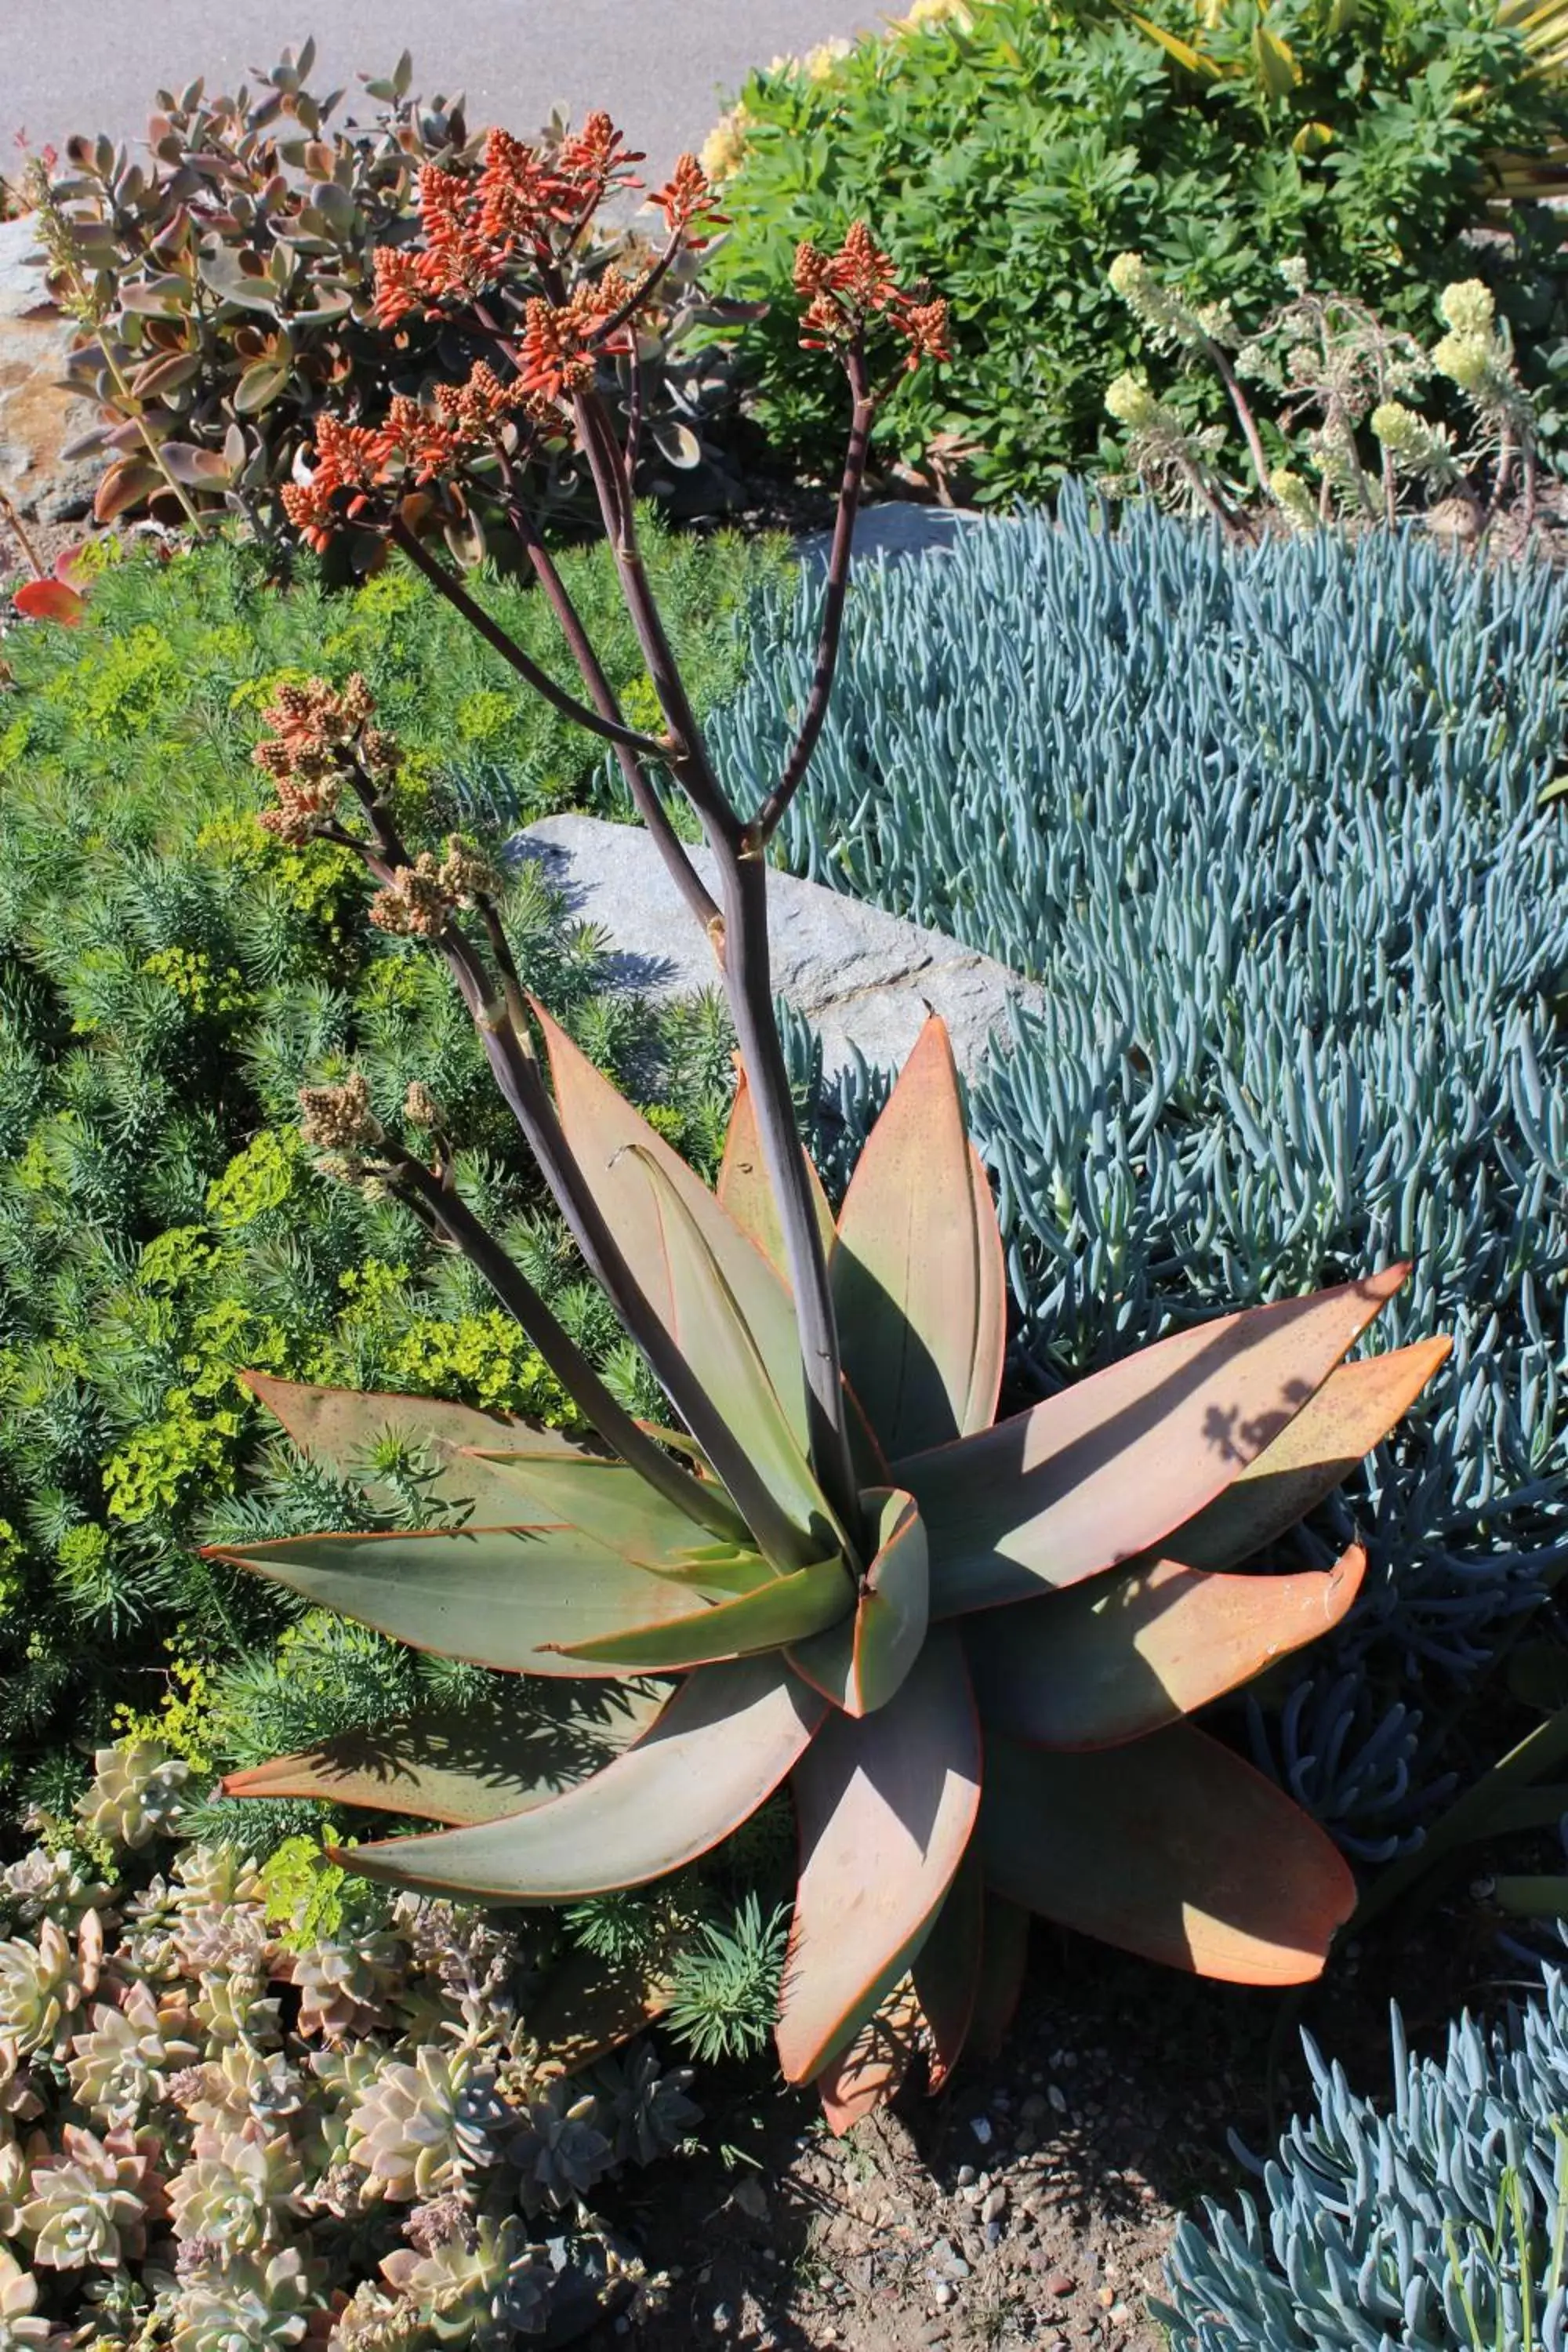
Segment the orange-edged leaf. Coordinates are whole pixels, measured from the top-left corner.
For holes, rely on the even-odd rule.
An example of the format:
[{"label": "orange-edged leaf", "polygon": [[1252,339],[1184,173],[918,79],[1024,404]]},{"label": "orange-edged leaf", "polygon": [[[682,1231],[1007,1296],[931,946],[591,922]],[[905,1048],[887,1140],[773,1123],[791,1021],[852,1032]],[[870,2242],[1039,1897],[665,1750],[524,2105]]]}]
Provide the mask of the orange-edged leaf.
[{"label": "orange-edged leaf", "polygon": [[929,1017],[859,1159],[839,1216],[830,1276],[847,1377],[889,1461],[989,1427],[999,1394],[1005,1340],[1005,1278],[999,1226],[985,1174],[968,1139],[951,1045],[944,1023]]},{"label": "orange-edged leaf", "polygon": [[357,1847],[341,1857],[350,1869],[390,1883],[500,1902],[531,1904],[574,1900],[647,1882],[691,1863],[739,1826],[766,1800],[807,1748],[826,1710],[823,1702],[774,1658],[707,1667],[686,1678],[644,1738],[588,1780],[530,1811],[468,1828]]},{"label": "orange-edged leaf", "polygon": [[[725,1148],[717,1184],[717,1199],[736,1225],[754,1244],[786,1286],[790,1279],[788,1259],[775,1197],[766,1171],[750,1084],[743,1070],[740,1075],[727,1132]],[[825,1255],[831,1255],[835,1234],[833,1215],[814,1165],[803,1150]]]},{"label": "orange-edged leaf", "polygon": [[[489,1506],[510,1493],[510,1511],[532,1522],[572,1525],[632,1563],[663,1573],[705,1556],[728,1563],[731,1576],[749,1559],[756,1581],[770,1573],[757,1554],[720,1543],[701,1544],[691,1518],[651,1487],[629,1465],[559,1447],[534,1449],[531,1438],[500,1451],[482,1442],[463,1453],[479,1464]],[[699,1572],[690,1580],[706,1581]]]},{"label": "orange-edged leaf", "polygon": [[928,1528],[933,1619],[1003,1604],[1068,1586],[1151,1550],[1212,1502],[1287,1427],[1407,1276],[1403,1265],[1352,1285],[1234,1314],[1151,1345],[993,1429],[895,1465],[895,1478],[915,1495]]},{"label": "orange-edged leaf", "polygon": [[976,1989],[968,2046],[974,2057],[987,2061],[999,2055],[1018,2005],[1027,1969],[1030,1915],[1026,1909],[987,1888],[985,1897],[980,1976]]},{"label": "orange-edged leaf", "polygon": [[[376,1493],[383,1493],[367,1466],[370,1452],[386,1435],[422,1451],[442,1472],[434,1493],[444,1510],[465,1506],[480,1524],[513,1517],[552,1519],[559,1515],[531,1511],[521,1505],[516,1482],[497,1475],[484,1460],[481,1449],[528,1446],[574,1459],[587,1459],[561,1433],[510,1415],[441,1400],[296,1383],[259,1370],[247,1370],[239,1376],[301,1453]],[[685,1521],[688,1539],[694,1529]]]},{"label": "orange-edged leaf", "polygon": [[27,582],[14,592],[12,601],[17,612],[29,620],[52,622],[64,626],[79,626],[86,613],[86,600],[79,592],[58,579],[46,578]]},{"label": "orange-edged leaf", "polygon": [[1028,1742],[1068,1750],[1104,1748],[1145,1736],[1231,1690],[1342,1622],[1359,1591],[1367,1561],[1362,1547],[1351,1546],[1331,1570],[1274,1575],[1208,1575],[1169,1559],[1121,1571],[1044,1600],[984,1614],[970,1622],[965,1638],[978,1703],[987,1727]]},{"label": "orange-edged leaf", "polygon": [[595,1667],[616,1667],[637,1674],[682,1670],[763,1652],[772,1652],[822,1633],[840,1618],[852,1619],[855,1604],[854,1584],[840,1559],[834,1558],[763,1581],[748,1591],[701,1605],[679,1617],[665,1616],[647,1624],[563,1646],[566,1656]]},{"label": "orange-edged leaf", "polygon": [[796,1671],[850,1717],[862,1717],[887,1704],[911,1668],[924,1641],[928,1624],[929,1577],[926,1540],[917,1507],[907,1492],[894,1489],[870,1491],[860,1496],[865,1525],[877,1528],[877,1549],[851,1614],[811,1641],[793,1643],[789,1657]]},{"label": "orange-edged leaf", "polygon": [[911,1964],[963,1855],[979,1802],[981,1763],[979,1729],[961,1646],[952,1633],[938,1630],[890,1703],[861,1721],[835,1714],[794,1771],[802,1860],[776,2032],[781,2064],[792,2083],[811,2079],[845,2048]]},{"label": "orange-edged leaf", "polygon": [[932,2095],[941,2090],[959,2061],[969,2037],[982,1974],[985,1893],[977,1849],[972,1844],[947,1894],[930,1933],[915,1958],[912,1970],[913,1984],[931,2043],[927,2088]]},{"label": "orange-edged leaf", "polygon": [[363,1535],[326,1534],[235,1548],[212,1547],[207,1556],[224,1559],[416,1648],[504,1670],[542,1675],[584,1675],[616,1672],[563,1656],[557,1645],[689,1615],[693,1605],[690,1591],[635,1567],[571,1528],[465,1528],[459,1529]]},{"label": "orange-edged leaf", "polygon": [[846,2049],[816,2077],[816,2085],[830,2131],[840,2137],[870,2113],[892,2101],[919,2061],[923,2021],[911,1980],[906,1975],[884,2000],[874,2015],[859,2031]]},{"label": "orange-edged leaf", "polygon": [[1278,1437],[1197,1517],[1172,1533],[1164,1549],[1190,1567],[1228,1570],[1268,1548],[1337,1487],[1363,1457],[1389,1434],[1451,1352],[1451,1340],[1446,1335],[1341,1365]]},{"label": "orange-edged leaf", "polygon": [[127,456],[117,460],[100,478],[94,499],[93,518],[100,525],[107,524],[166,488],[163,476],[154,465],[140,456]]},{"label": "orange-edged leaf", "polygon": [[[670,1177],[660,1160],[633,1145],[623,1154],[623,1163],[646,1188],[656,1213],[658,1262],[668,1269],[679,1309],[678,1337],[688,1360],[701,1364],[704,1387],[742,1449],[742,1462],[725,1465],[726,1481],[762,1548],[781,1567],[798,1567],[846,1544],[815,1478],[802,1444],[773,1383],[769,1366],[711,1243],[711,1220],[693,1214],[686,1189]],[[739,1481],[738,1466],[759,1489],[752,1496]],[[773,1507],[765,1519],[758,1506],[771,1501]]]},{"label": "orange-edged leaf", "polygon": [[725,1277],[798,1444],[805,1445],[808,1428],[804,1370],[793,1305],[785,1286],[755,1243],[737,1225],[711,1192],[538,1004],[533,1009],[546,1043],[557,1108],[568,1144],[592,1182],[595,1196],[653,1312],[680,1344],[705,1391],[721,1415],[727,1407],[724,1369],[709,1363],[703,1354],[703,1319],[667,1257],[661,1216],[638,1157],[651,1160],[678,1192]]},{"label": "orange-edged leaf", "polygon": [[1180,1724],[1123,1747],[1085,1754],[1057,1753],[1000,1738],[989,1740],[979,1840],[988,1886],[1035,1912],[1163,1964],[1228,1980],[1262,1985],[1306,1981],[1319,1975],[1332,1937],[1355,1906],[1355,1885],[1348,1865],[1326,1834],[1275,1785],[1192,1725]]},{"label": "orange-edged leaf", "polygon": [[357,1730],[325,1738],[315,1748],[225,1777],[226,1795],[255,1798],[305,1797],[461,1826],[527,1810],[574,1785],[622,1751],[647,1729],[669,1694],[656,1685],[564,1683],[521,1693],[511,1684],[475,1702],[427,1711],[372,1730]]},{"label": "orange-edged leaf", "polygon": [[579,1948],[552,1970],[542,1990],[530,1995],[529,2032],[567,2073],[576,2072],[640,2033],[668,2009],[674,1990],[668,1962],[659,1958],[610,1961]]}]

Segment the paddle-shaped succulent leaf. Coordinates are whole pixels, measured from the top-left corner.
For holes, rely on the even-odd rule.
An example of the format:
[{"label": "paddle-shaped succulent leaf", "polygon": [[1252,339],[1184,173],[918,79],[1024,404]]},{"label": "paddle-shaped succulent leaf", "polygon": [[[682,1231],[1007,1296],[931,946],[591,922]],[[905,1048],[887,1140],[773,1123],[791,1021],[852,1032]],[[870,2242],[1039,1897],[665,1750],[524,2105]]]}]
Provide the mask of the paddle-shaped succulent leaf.
[{"label": "paddle-shaped succulent leaf", "polygon": [[[854,1512],[836,1512],[816,1473],[784,1234],[749,1087],[741,1085],[717,1193],[710,1192],[554,1027],[544,1024],[562,1125],[593,1176],[611,1233],[790,1535],[716,1541],[629,1465],[457,1409],[255,1383],[300,1444],[349,1469],[388,1425],[419,1435],[475,1511],[457,1530],[289,1539],[233,1553],[250,1568],[402,1640],[528,1676],[605,1676],[542,1705],[523,1678],[470,1728],[438,1718],[237,1776],[237,1794],[321,1793],[454,1825],[354,1848],[352,1866],[396,1883],[510,1903],[556,1903],[654,1879],[700,1857],[787,1781],[800,1825],[800,1879],[776,2029],[784,2074],[816,2083],[837,2129],[893,2092],[921,2059],[934,2088],[971,2044],[994,2048],[1016,2000],[1031,1911],[1172,1965],[1261,1985],[1313,1976],[1354,1899],[1350,1872],[1321,1829],[1220,1741],[1182,1720],[1338,1622],[1356,1598],[1365,1558],[1352,1546],[1330,1571],[1252,1565],[1391,1428],[1444,1359],[1443,1340],[1342,1361],[1405,1277],[1401,1267],[1180,1331],[998,1423],[1005,1328],[1001,1246],[991,1196],[965,1134],[951,1048],[932,1020],[872,1132],[834,1229],[814,1176],[805,1196],[825,1245],[847,1388],[865,1412],[856,1457],[893,1465],[862,1480]],[[647,1979],[563,1992],[584,2039],[636,2026],[662,1995]],[[685,1466],[711,1482],[700,1446],[670,1432]]]}]

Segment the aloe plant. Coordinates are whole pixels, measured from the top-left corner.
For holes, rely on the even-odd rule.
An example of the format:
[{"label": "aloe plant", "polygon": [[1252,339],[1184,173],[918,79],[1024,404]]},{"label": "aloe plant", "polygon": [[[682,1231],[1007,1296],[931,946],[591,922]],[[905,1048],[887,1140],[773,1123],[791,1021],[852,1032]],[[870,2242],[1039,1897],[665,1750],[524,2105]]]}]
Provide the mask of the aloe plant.
[{"label": "aloe plant", "polygon": [[[1006,1339],[1003,1244],[942,1024],[930,1021],[866,1147],[836,1221],[797,1138],[769,982],[765,851],[807,768],[830,693],[884,331],[914,360],[942,352],[942,305],[904,289],[866,231],[797,262],[806,344],[837,352],[854,409],[814,677],[777,781],[743,814],[716,775],[647,590],[621,450],[581,353],[636,313],[637,289],[565,289],[584,192],[561,187],[560,157],[578,154],[590,194],[625,177],[618,139],[604,123],[544,165],[515,146],[494,151],[515,203],[466,247],[459,216],[400,288],[495,276],[496,357],[531,388],[521,407],[497,373],[470,383],[458,435],[409,413],[385,436],[336,428],[292,505],[302,528],[380,530],[493,639],[501,633],[428,541],[455,518],[476,441],[514,472],[521,436],[570,432],[588,462],[667,729],[657,738],[627,727],[536,533],[519,527],[589,690],[584,706],[512,646],[513,667],[614,744],[638,804],[713,943],[740,1044],[740,1082],[717,1192],[710,1192],[525,992],[507,942],[500,887],[460,841],[411,856],[390,804],[397,757],[360,685],[282,688],[259,761],[279,786],[276,831],[354,847],[379,886],[372,919],[427,939],[447,962],[569,1228],[668,1395],[679,1429],[637,1422],[609,1392],[459,1190],[437,1105],[413,1087],[397,1136],[377,1118],[363,1079],[306,1092],[306,1132],[346,1177],[383,1183],[480,1270],[596,1432],[592,1447],[461,1407],[307,1388],[253,1374],[252,1385],[302,1449],[351,1470],[389,1425],[420,1441],[466,1508],[459,1525],[257,1543],[217,1555],[409,1644],[569,1688],[505,1733],[450,1713],[234,1775],[234,1794],[328,1796],[446,1825],[353,1849],[352,1868],[399,1885],[510,1904],[556,1904],[663,1877],[722,1841],[788,1781],[800,1823],[801,1865],[776,2034],[784,2074],[819,2084],[831,2120],[843,2126],[897,2082],[917,2027],[939,2082],[972,2036],[994,2036],[1017,1991],[1025,1917],[1035,1911],[1181,1968],[1265,1985],[1313,1976],[1355,1897],[1349,1869],[1324,1833],[1276,1787],[1184,1717],[1342,1617],[1365,1568],[1353,1545],[1329,1572],[1241,1574],[1389,1430],[1447,1352],[1442,1339],[1344,1363],[1406,1268],[1184,1330],[1000,1423]],[[491,238],[521,209],[554,293],[514,342]],[[707,831],[720,890],[710,898],[649,782],[656,765],[684,793]],[[677,245],[712,215],[689,158],[660,197]],[[626,2031],[658,1996],[627,1998]]]}]

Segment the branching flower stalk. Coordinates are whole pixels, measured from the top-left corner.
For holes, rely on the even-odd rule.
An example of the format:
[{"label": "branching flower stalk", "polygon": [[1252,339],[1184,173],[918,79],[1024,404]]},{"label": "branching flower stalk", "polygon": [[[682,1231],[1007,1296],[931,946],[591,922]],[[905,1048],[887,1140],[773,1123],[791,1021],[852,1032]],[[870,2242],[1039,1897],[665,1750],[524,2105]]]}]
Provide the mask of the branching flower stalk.
[{"label": "branching flower stalk", "polygon": [[[767,845],[805,774],[832,690],[854,533],[875,413],[902,369],[944,355],[945,307],[921,289],[906,291],[866,228],[853,227],[837,255],[803,247],[796,266],[805,346],[833,352],[850,383],[852,416],[813,682],[795,742],[773,789],[748,813],[735,808],[713,766],[647,578],[631,490],[634,449],[621,443],[597,378],[605,356],[636,352],[637,318],[684,249],[699,250],[721,217],[700,166],[686,156],[656,197],[668,237],[638,279],[613,265],[590,277],[574,267],[585,229],[609,193],[630,186],[636,162],[607,117],[597,115],[547,152],[492,132],[475,178],[429,168],[421,178],[422,247],[378,253],[376,313],[384,328],[458,304],[491,333],[492,352],[460,386],[438,386],[430,407],[399,395],[379,426],[321,422],[311,475],[283,493],[289,517],[318,546],[345,526],[390,541],[536,693],[613,747],[635,803],[715,950],[755,1108],[760,1148],[777,1201],[799,1327],[814,1473],[848,1559],[859,1558],[858,1493],[821,1226],[796,1135],[787,1071],[773,1017],[765,897]],[[447,868],[408,858],[357,751],[365,715],[321,742],[337,787],[320,805],[286,761],[279,772],[290,837],[318,835],[356,849],[381,885],[381,919],[426,932],[448,963],[498,1079],[579,1247],[746,1521],[782,1563],[803,1567],[801,1539],[703,1396],[615,1244],[587,1175],[566,1147],[540,1066],[492,891],[458,889]],[[520,490],[531,456],[566,438],[587,463],[626,604],[666,724],[662,736],[629,727]],[[500,475],[507,512],[582,677],[586,700],[563,688],[496,622],[431,542],[458,544],[474,480]],[[426,1186],[405,1159],[388,1164],[391,1181],[461,1247],[498,1264],[437,1180]],[[702,880],[665,813],[652,778],[662,768],[700,820],[718,873],[716,894]],[[716,1499],[678,1465],[667,1465],[658,1482],[690,1515],[712,1526]],[[579,1362],[566,1385],[608,1443],[604,1392],[588,1405]],[[344,786],[357,801],[370,836],[342,828],[334,810]],[[543,1308],[511,1288],[507,1302],[536,1331]],[[479,919],[489,958],[459,919],[459,906]],[[898,355],[892,370],[874,353],[886,341]],[[544,296],[519,290],[521,267]]]}]

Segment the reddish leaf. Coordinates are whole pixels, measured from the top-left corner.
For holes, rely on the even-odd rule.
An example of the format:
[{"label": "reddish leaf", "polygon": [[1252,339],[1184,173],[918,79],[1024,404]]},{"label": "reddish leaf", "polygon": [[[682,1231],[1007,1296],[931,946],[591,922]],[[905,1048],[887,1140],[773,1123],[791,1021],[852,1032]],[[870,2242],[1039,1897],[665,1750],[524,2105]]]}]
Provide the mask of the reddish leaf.
[{"label": "reddish leaf", "polygon": [[647,1882],[691,1863],[739,1826],[770,1796],[808,1746],[825,1710],[823,1703],[774,1659],[752,1659],[701,1669],[684,1681],[647,1735],[590,1780],[528,1812],[469,1828],[357,1847],[340,1858],[355,1872],[400,1885],[509,1903],[566,1902]]},{"label": "reddish leaf", "polygon": [[16,608],[25,618],[35,621],[48,621],[66,626],[79,626],[86,613],[86,600],[79,593],[58,579],[46,578],[27,582],[14,592],[13,600]]},{"label": "reddish leaf", "polygon": [[982,1975],[984,1923],[986,1898],[978,1853],[972,1844],[944,1899],[931,1930],[913,1962],[913,1984],[931,2045],[927,2088],[933,2095],[942,2088],[960,2059],[968,2040]]},{"label": "reddish leaf", "polygon": [[788,2081],[810,2080],[844,2049],[906,1970],[927,1935],[968,1843],[979,1801],[981,1765],[979,1729],[961,1648],[952,1633],[937,1632],[889,1704],[860,1721],[835,1714],[793,1775],[803,1857],[776,2032],[780,2060]]},{"label": "reddish leaf", "polygon": [[1180,1724],[1123,1747],[1086,1754],[1060,1754],[999,1738],[989,1742],[979,1839],[988,1886],[1030,1910],[1163,1964],[1237,1982],[1282,1985],[1317,1977],[1333,1935],[1355,1906],[1355,1884],[1348,1866],[1326,1834],[1273,1783],[1191,1725]]},{"label": "reddish leaf", "polygon": [[878,1526],[878,1547],[852,1613],[828,1631],[791,1647],[789,1659],[796,1671],[847,1714],[858,1718],[887,1704],[910,1670],[924,1641],[928,1623],[929,1575],[925,1537],[917,1507],[907,1493],[896,1489],[868,1492],[860,1497],[866,1524]]},{"label": "reddish leaf", "polygon": [[830,2131],[840,2137],[868,2115],[893,2099],[911,2074],[920,2056],[922,2019],[911,1980],[906,1975],[884,2000],[874,2015],[858,2032],[846,2049],[816,2077],[816,2085]]},{"label": "reddish leaf", "polygon": [[107,524],[149,499],[163,487],[163,479],[157,467],[141,455],[124,457],[108,468],[100,480],[94,499],[93,515],[98,524]]},{"label": "reddish leaf", "polygon": [[992,1607],[1065,1587],[1147,1552],[1209,1504],[1285,1429],[1405,1279],[1409,1268],[1400,1265],[1355,1284],[1235,1314],[1151,1345],[994,1429],[895,1465],[895,1477],[916,1496],[928,1528],[933,1618]]},{"label": "reddish leaf", "polygon": [[1251,1679],[1278,1659],[1333,1628],[1351,1609],[1365,1570],[1365,1553],[1352,1545],[1329,1573],[1207,1575],[1169,1559],[1127,1570],[1043,1600],[979,1615],[966,1629],[966,1643],[978,1701],[987,1727],[1025,1741],[1066,1750],[1104,1748],[1145,1736]]},{"label": "reddish leaf", "polygon": [[831,1272],[847,1375],[890,1461],[989,1427],[999,1394],[1005,1338],[1005,1280],[1000,1234],[988,1184],[966,1133],[952,1050],[944,1023],[930,1017],[861,1155],[841,1211]]},{"label": "reddish leaf", "polygon": [[577,2071],[640,2033],[668,2010],[674,1991],[667,1963],[636,1959],[616,1964],[579,1948],[552,1970],[542,1990],[529,2000],[529,2032],[569,2074]]},{"label": "reddish leaf", "polygon": [[968,2045],[974,2057],[989,2061],[999,2054],[1015,2016],[1026,1975],[1028,1954],[1030,1913],[988,1888],[985,1897],[980,1976],[976,1990]]},{"label": "reddish leaf", "polygon": [[[737,1085],[717,1187],[717,1199],[737,1226],[749,1237],[787,1285],[790,1279],[787,1255],[775,1198],[766,1172],[749,1082],[742,1070]],[[804,1153],[825,1253],[830,1255],[835,1237],[832,1213],[808,1155]]]}]

